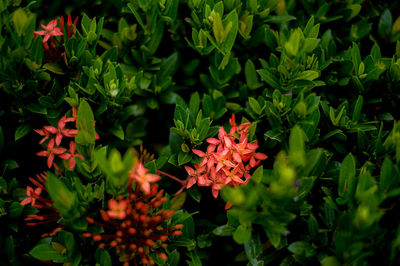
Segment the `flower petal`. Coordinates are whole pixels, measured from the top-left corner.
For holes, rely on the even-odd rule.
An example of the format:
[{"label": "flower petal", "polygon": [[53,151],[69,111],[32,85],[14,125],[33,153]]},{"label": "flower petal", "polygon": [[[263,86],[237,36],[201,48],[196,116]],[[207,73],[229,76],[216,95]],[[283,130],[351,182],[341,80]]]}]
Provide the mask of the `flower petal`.
[{"label": "flower petal", "polygon": [[203,151],[195,149],[192,149],[192,152],[198,156],[200,157],[204,157],[206,155]]}]

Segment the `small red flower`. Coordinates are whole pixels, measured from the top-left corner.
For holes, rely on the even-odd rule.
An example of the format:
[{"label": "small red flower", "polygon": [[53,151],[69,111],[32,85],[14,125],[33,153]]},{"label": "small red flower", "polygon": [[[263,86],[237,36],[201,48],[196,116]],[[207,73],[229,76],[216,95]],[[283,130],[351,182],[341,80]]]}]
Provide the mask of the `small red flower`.
[{"label": "small red flower", "polygon": [[124,200],[122,199],[121,198],[119,202],[114,199],[110,199],[108,202],[109,211],[107,211],[108,216],[109,216],[114,219],[117,219],[121,220],[125,219],[126,215],[126,211],[128,207],[129,205],[130,207],[129,200]]},{"label": "small red flower", "polygon": [[22,205],[26,205],[30,203],[33,206],[35,206],[36,198],[36,196],[39,196],[41,194],[42,190],[40,187],[33,189],[32,187],[28,186],[26,192],[28,197],[23,200],[20,204]]},{"label": "small red flower", "polygon": [[52,167],[55,156],[55,155],[59,155],[63,154],[66,150],[67,149],[58,147],[56,148],[54,147],[55,143],[54,138],[53,137],[49,142],[47,148],[47,150],[41,151],[37,153],[38,156],[47,157],[48,157],[47,162],[48,168],[50,168]]},{"label": "small red flower", "polygon": [[66,121],[67,120],[66,116],[64,116],[59,120],[58,124],[58,128],[56,128],[52,126],[45,126],[44,129],[49,132],[56,135],[55,140],[56,138],[56,145],[59,146],[63,137],[63,136],[68,137],[75,137],[75,136],[78,132],[78,130],[76,129],[65,129]]},{"label": "small red flower", "polygon": [[69,167],[70,169],[74,169],[76,162],[75,157],[79,157],[80,159],[84,160],[83,156],[77,153],[75,153],[76,149],[76,147],[74,141],[70,141],[70,144],[69,153],[66,153],[59,155],[59,157],[65,160],[69,160]]},{"label": "small red flower", "polygon": [[44,30],[38,31],[34,31],[34,34],[38,35],[42,35],[44,36],[43,43],[45,43],[47,42],[49,38],[56,36],[62,36],[63,34],[60,28],[57,27],[57,19],[50,21],[47,26],[46,26],[42,24],[41,25]]}]

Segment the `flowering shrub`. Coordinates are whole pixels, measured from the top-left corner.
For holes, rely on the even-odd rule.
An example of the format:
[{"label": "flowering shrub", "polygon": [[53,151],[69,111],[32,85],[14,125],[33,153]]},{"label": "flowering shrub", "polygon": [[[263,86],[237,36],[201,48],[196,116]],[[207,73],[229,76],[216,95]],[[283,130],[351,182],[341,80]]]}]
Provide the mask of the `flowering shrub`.
[{"label": "flowering shrub", "polygon": [[398,220],[400,189],[400,128],[398,107],[400,103],[400,33],[399,2],[354,0],[333,1],[253,0],[147,0],[83,1],[0,1],[0,223],[0,265],[58,264],[69,265],[314,265],[366,265],[373,264],[396,265],[400,258],[400,228]]}]

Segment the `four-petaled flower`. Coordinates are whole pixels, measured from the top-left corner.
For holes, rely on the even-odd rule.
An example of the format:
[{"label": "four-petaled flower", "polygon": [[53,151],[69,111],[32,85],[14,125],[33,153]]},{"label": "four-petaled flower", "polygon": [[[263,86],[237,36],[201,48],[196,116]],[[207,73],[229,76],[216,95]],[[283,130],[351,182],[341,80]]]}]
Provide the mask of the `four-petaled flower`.
[{"label": "four-petaled flower", "polygon": [[38,35],[42,35],[44,36],[43,43],[45,43],[47,42],[49,38],[56,36],[62,36],[63,34],[60,28],[57,27],[57,21],[56,19],[51,21],[46,26],[42,24],[41,25],[44,30],[38,31],[34,31],[34,34]]},{"label": "four-petaled flower", "polygon": [[72,169],[75,167],[76,162],[75,157],[79,157],[80,159],[85,160],[81,154],[75,153],[76,149],[76,147],[74,141],[70,141],[70,145],[69,153],[66,153],[59,155],[59,157],[65,160],[69,160],[69,168]]},{"label": "four-petaled flower", "polygon": [[47,150],[41,151],[36,154],[39,156],[48,157],[47,162],[48,168],[51,168],[52,164],[53,166],[53,161],[55,157],[55,155],[59,155],[63,154],[66,150],[65,148],[57,147],[57,148],[53,146],[55,146],[55,142],[53,137],[49,142],[47,146]]},{"label": "four-petaled flower", "polygon": [[33,206],[35,206],[36,198],[36,196],[39,196],[41,194],[42,190],[40,187],[33,189],[32,187],[28,186],[26,192],[28,197],[23,200],[20,204],[22,205],[26,205],[30,203]]},{"label": "four-petaled flower", "polygon": [[109,209],[107,212],[108,216],[109,216],[114,219],[118,219],[121,220],[125,219],[126,215],[126,211],[129,205],[130,208],[129,200],[125,199],[120,199],[119,203],[118,201],[114,199],[110,199],[108,202],[108,205]]},{"label": "four-petaled flower", "polygon": [[130,177],[131,179],[135,180],[139,183],[141,188],[146,194],[150,194],[150,183],[153,183],[158,181],[161,177],[158,175],[148,173],[148,169],[145,168],[144,165],[140,162],[136,168],[132,170]]},{"label": "four-petaled flower", "polygon": [[68,137],[75,137],[75,136],[78,132],[78,130],[76,129],[66,129],[65,127],[67,120],[66,116],[64,116],[59,120],[58,124],[58,128],[56,128],[52,126],[45,126],[44,129],[49,132],[53,134],[56,134],[55,141],[56,141],[56,145],[59,146],[63,137],[63,136]]}]

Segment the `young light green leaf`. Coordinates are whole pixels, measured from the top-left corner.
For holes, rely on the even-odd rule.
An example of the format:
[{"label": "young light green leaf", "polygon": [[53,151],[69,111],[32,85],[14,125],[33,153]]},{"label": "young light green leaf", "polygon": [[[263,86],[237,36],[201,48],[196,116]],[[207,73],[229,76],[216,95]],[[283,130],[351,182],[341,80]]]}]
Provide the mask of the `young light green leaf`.
[{"label": "young light green leaf", "polygon": [[338,193],[340,197],[344,197],[346,194],[353,193],[354,187],[354,182],[356,171],[355,164],[355,160],[352,154],[350,152],[345,158],[342,163],[339,174]]}]

